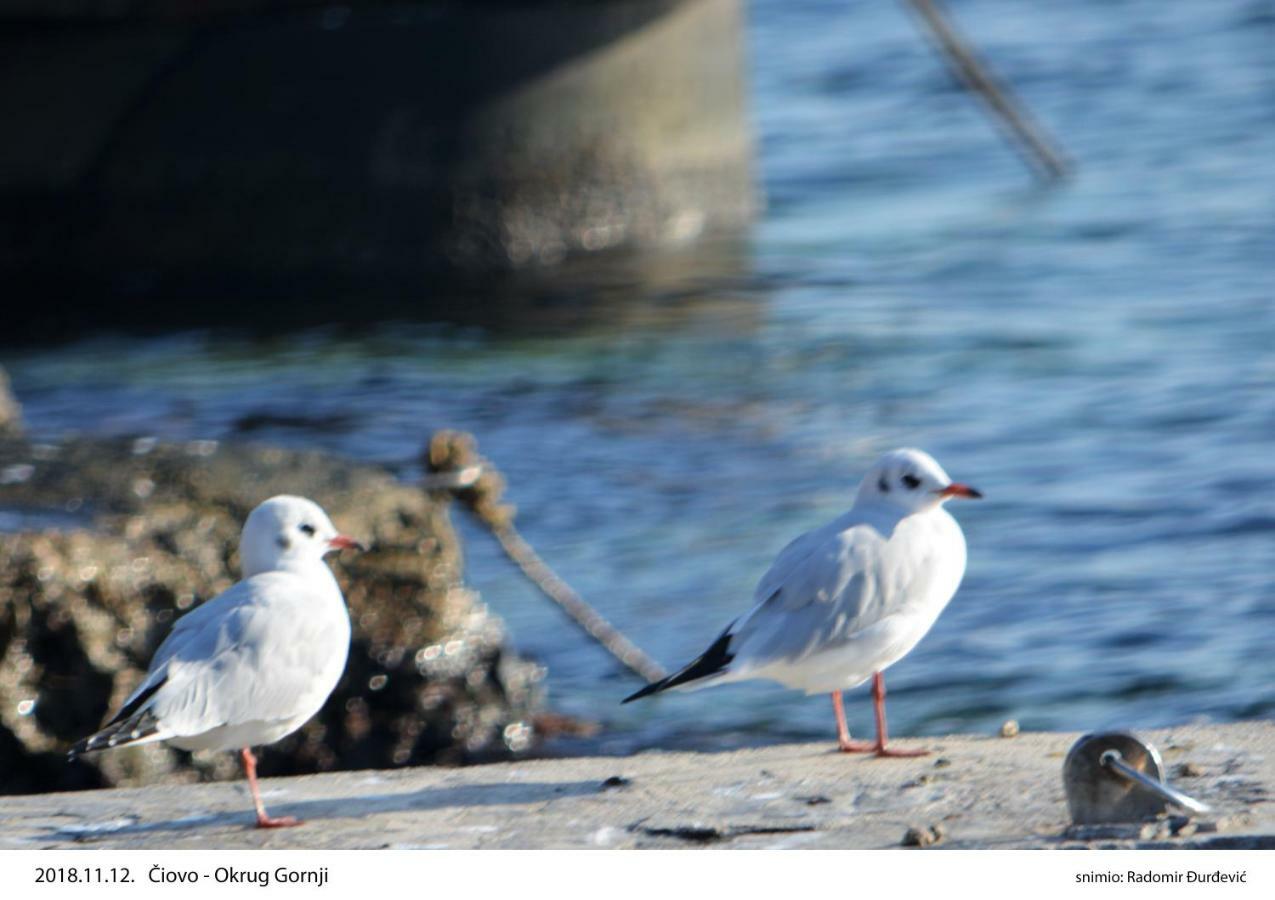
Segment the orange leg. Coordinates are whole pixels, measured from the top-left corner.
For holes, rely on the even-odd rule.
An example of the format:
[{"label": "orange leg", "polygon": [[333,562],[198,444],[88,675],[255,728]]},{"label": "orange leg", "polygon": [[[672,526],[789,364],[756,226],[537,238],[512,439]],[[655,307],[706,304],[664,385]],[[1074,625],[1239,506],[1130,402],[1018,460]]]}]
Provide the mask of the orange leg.
[{"label": "orange leg", "polygon": [[241,750],[241,759],[253,798],[257,816],[257,828],[274,828],[298,826],[302,823],[293,817],[283,817],[273,818],[267,815],[261,798],[256,776],[256,759],[250,749],[246,747]]},{"label": "orange leg", "polygon": [[875,745],[866,741],[853,741],[850,736],[845,716],[841,691],[834,691],[831,695],[838,731],[838,749],[842,752],[852,753],[857,752],[869,752],[875,750]]},{"label": "orange leg", "polygon": [[883,675],[879,672],[874,674],[872,691],[877,731],[877,740],[873,750],[877,757],[916,757],[928,755],[929,751],[921,749],[913,750],[899,750],[887,749],[887,729],[884,702],[886,694]]}]

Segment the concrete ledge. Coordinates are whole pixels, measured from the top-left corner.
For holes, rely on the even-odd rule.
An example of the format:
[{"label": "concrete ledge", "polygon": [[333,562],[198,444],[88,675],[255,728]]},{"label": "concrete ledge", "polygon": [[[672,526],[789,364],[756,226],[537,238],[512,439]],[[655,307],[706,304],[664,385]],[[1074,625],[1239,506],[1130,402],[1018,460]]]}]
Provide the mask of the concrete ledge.
[{"label": "concrete ledge", "polygon": [[5,798],[0,818],[0,847],[5,848],[404,848],[585,848],[590,847],[899,848],[909,828],[942,830],[939,847],[972,848],[1152,847],[1275,848],[1275,812],[1269,800],[1275,777],[1275,723],[1255,723],[1180,728],[1143,733],[1159,747],[1174,784],[1213,806],[1213,814],[1186,823],[1182,819],[1069,831],[1060,774],[1062,760],[1077,734],[1033,733],[1010,738],[961,736],[898,742],[933,749],[930,758],[882,760],[836,754],[829,743],[785,745],[716,754],[648,752],[634,757],[541,760],[453,769],[429,768],[343,773],[265,781],[265,798],[272,813],[308,819],[304,827],[270,832],[254,831],[246,789],[240,784],[158,785],[146,788]]}]

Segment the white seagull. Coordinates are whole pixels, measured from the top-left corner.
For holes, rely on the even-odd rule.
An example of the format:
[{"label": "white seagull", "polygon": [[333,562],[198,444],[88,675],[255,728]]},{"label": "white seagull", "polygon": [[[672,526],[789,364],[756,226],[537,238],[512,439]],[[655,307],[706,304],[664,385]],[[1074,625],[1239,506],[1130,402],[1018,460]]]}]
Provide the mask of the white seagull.
[{"label": "white seagull", "polygon": [[[932,457],[918,449],[898,449],[882,456],[863,478],[851,509],[835,520],[797,538],[781,552],[755,590],[753,610],[730,624],[704,653],[680,671],[629,696],[624,703],[672,688],[691,689],[762,677],[809,694],[831,692],[837,724],[839,749],[844,752],[873,752],[878,756],[920,756],[928,751],[887,749],[883,671],[911,651],[930,629],[959,586],[967,563],[963,531],[942,504],[953,497],[980,498],[978,490],[952,480]],[[865,682],[872,678],[877,735],[875,743],[850,740],[841,693]]]},{"label": "white seagull", "polygon": [[70,756],[117,747],[165,740],[184,750],[239,750],[256,808],[258,827],[282,827],[301,824],[292,817],[272,818],[266,814],[256,779],[256,759],[250,747],[274,742],[298,729],[323,706],[344,670],[351,638],[349,615],[337,582],[322,557],[331,550],[362,546],[336,529],[320,507],[306,498],[276,495],[254,509],[244,525],[239,547],[244,579],[179,619],[153,658],[147,676],[103,729],[73,746]]}]

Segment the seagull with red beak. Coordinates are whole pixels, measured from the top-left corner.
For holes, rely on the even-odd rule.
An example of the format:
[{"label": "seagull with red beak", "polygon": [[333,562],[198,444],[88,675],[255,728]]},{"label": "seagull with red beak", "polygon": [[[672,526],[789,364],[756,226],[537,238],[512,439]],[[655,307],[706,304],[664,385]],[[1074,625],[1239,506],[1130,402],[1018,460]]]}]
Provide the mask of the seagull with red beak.
[{"label": "seagull with red beak", "polygon": [[301,824],[291,817],[269,817],[261,800],[252,746],[270,744],[297,730],[323,706],[344,671],[350,643],[350,620],[342,592],[322,557],[334,550],[363,547],[337,530],[320,507],[306,498],[277,495],[256,507],[245,522],[239,548],[244,579],[179,619],[153,658],[147,676],[102,729],[74,746],[70,756],[164,740],[184,750],[239,750],[254,801],[257,827],[270,828]]},{"label": "seagull with red beak", "polygon": [[[750,679],[767,679],[807,693],[831,693],[841,752],[872,752],[879,757],[926,755],[927,751],[887,747],[884,670],[908,654],[931,628],[961,583],[966,564],[966,547],[961,528],[943,506],[951,498],[981,498],[978,490],[952,480],[932,457],[918,449],[898,449],[883,455],[861,480],[852,508],[839,518],[794,540],[781,552],[755,590],[753,610],[727,626],[703,654],[676,673],[629,696],[624,703],[669,689],[692,689]],[[873,742],[851,740],[846,722],[841,693],[872,679],[877,739]]]}]

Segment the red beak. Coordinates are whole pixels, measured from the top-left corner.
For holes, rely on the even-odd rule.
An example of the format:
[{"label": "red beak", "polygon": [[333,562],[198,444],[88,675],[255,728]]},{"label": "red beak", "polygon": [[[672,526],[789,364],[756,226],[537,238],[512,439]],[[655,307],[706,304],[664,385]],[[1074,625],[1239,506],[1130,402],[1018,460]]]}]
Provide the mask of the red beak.
[{"label": "red beak", "polygon": [[954,483],[950,484],[946,487],[937,491],[940,497],[958,497],[972,499],[981,499],[983,495],[980,491],[962,483]]},{"label": "red beak", "polygon": [[362,551],[366,549],[360,542],[346,535],[339,534],[329,540],[329,547],[336,550],[352,548]]}]

